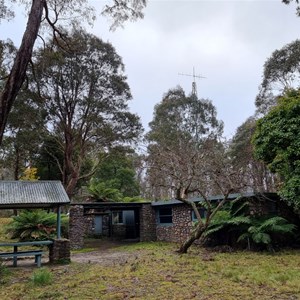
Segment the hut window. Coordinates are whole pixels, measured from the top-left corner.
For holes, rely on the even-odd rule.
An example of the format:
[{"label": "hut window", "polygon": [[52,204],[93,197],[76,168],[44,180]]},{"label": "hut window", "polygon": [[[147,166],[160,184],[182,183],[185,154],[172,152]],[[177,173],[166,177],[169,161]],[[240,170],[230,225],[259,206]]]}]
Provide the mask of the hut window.
[{"label": "hut window", "polygon": [[123,224],[123,211],[114,211],[116,212],[112,212],[112,224]]},{"label": "hut window", "polygon": [[172,208],[162,208],[158,210],[158,217],[157,215],[158,223],[161,224],[172,224]]},{"label": "hut window", "polygon": [[[205,218],[206,218],[206,210],[203,208],[202,208],[198,209],[198,210],[202,219]],[[198,221],[195,213],[193,209],[192,211],[192,221],[194,222]]]}]

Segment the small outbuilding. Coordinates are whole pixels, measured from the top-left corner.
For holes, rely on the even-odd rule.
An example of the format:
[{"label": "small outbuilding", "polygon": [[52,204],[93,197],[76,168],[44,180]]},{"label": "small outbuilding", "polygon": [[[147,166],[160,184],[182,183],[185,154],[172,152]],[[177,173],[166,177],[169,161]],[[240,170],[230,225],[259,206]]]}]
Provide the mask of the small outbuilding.
[{"label": "small outbuilding", "polygon": [[24,209],[55,209],[57,213],[57,237],[53,242],[50,249],[50,261],[56,261],[70,259],[70,253],[69,240],[61,239],[61,207],[70,204],[70,200],[65,191],[64,187],[60,181],[0,181],[0,209],[11,209],[15,210]]}]

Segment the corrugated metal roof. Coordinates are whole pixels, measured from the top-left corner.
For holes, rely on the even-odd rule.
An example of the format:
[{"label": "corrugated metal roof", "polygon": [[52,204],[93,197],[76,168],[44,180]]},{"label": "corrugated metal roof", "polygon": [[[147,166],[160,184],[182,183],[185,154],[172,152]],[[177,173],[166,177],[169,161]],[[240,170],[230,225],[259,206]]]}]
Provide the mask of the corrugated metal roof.
[{"label": "corrugated metal roof", "polygon": [[52,206],[60,204],[66,204],[71,203],[67,195],[63,186],[60,181],[0,181],[0,208],[7,207],[21,207],[25,206],[30,207],[43,207]]}]

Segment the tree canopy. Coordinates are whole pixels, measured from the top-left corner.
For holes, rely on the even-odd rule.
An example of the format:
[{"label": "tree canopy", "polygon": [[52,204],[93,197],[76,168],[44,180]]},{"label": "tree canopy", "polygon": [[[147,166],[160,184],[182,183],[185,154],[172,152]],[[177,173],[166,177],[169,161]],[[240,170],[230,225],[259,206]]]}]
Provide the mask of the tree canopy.
[{"label": "tree canopy", "polygon": [[270,109],[272,107],[277,104],[278,97],[287,90],[293,88],[299,88],[300,84],[300,41],[297,40],[286,45],[282,48],[273,52],[271,56],[267,60],[264,65],[263,79],[260,87],[259,94],[257,95],[255,104],[259,113],[266,114]]},{"label": "tree canopy", "polygon": [[271,171],[278,174],[281,180],[280,193],[284,200],[291,205],[298,209],[300,208],[300,137],[300,117],[300,90],[290,90],[283,95],[279,100],[277,106],[272,109],[269,113],[258,121],[256,130],[253,141],[257,158],[262,160],[267,164]]},{"label": "tree canopy", "polygon": [[111,149],[110,153],[103,153],[103,158],[93,176],[88,187],[89,191],[96,200],[101,201],[138,201],[140,194],[139,184],[136,177],[136,173],[134,163],[135,158],[132,152],[124,148],[119,147]]},{"label": "tree canopy", "polygon": [[95,155],[99,152],[119,144],[131,143],[138,138],[142,130],[138,116],[129,112],[127,103],[131,98],[131,93],[124,74],[124,66],[120,57],[116,52],[112,45],[82,31],[76,31],[68,36],[68,49],[61,48],[55,41],[51,41],[47,44],[45,49],[41,49],[36,55],[34,72],[36,84],[30,86],[40,97],[44,104],[48,115],[48,130],[55,137],[64,156],[63,163],[60,167],[64,184],[69,195],[72,195],[78,180],[89,174],[82,174],[83,161],[90,155]]},{"label": "tree canopy", "polygon": [[[80,27],[80,23],[85,20],[92,21],[95,17],[94,8],[89,5],[89,1],[85,0],[65,0],[61,1],[53,0],[30,0],[24,1],[20,0],[20,2],[26,5],[28,9],[28,16],[27,23],[20,46],[13,59],[12,64],[6,76],[1,78],[0,87],[1,87],[0,98],[0,144],[1,144],[8,116],[14,102],[25,80],[27,67],[31,59],[35,43],[38,36],[41,32],[40,28],[49,29],[44,31],[55,39],[64,37],[60,28],[70,28],[70,25],[76,25],[76,29]],[[127,20],[134,20],[143,16],[142,10],[146,4],[146,0],[119,0],[106,5],[103,12],[112,17],[115,25],[118,25]],[[14,15],[13,11],[9,9],[8,1],[2,0],[0,3],[0,20],[4,18],[10,18]]]},{"label": "tree canopy", "polygon": [[[197,218],[197,222],[190,235],[180,246],[179,253],[185,253],[195,240],[201,238],[216,213],[228,199],[229,194],[235,191],[238,173],[233,168],[226,148],[221,141],[223,123],[217,119],[216,109],[210,100],[204,99],[199,99],[194,95],[187,97],[182,88],[178,87],[166,93],[163,99],[155,108],[153,120],[150,124],[150,130],[147,136],[149,143],[148,149],[147,170],[148,184],[154,188],[153,196],[161,199],[174,197],[192,208]],[[194,196],[201,196],[204,200],[198,205],[205,206],[207,213],[204,221],[201,217],[197,206],[190,198]],[[222,195],[222,200],[214,207],[209,200],[210,195]]]},{"label": "tree canopy", "polygon": [[203,163],[203,154],[206,153],[207,149],[213,147],[212,144],[217,144],[217,139],[222,135],[223,123],[216,118],[216,110],[211,101],[204,99],[198,100],[195,96],[187,97],[181,87],[177,87],[164,95],[163,99],[155,108],[153,120],[150,124],[150,130],[147,136],[149,143],[148,151],[149,155],[148,160],[149,169],[148,174],[148,181],[159,190],[165,190],[166,194],[157,193],[156,197],[162,198],[174,196],[171,191],[176,194],[189,193],[196,188],[195,183],[199,188],[198,173],[204,167],[197,171],[200,161]]},{"label": "tree canopy", "polygon": [[250,187],[253,191],[260,192],[272,192],[276,191],[276,187],[274,185],[275,180],[274,175],[268,169],[265,163],[260,160],[256,159],[252,143],[252,139],[256,128],[256,122],[257,120],[253,117],[249,117],[243,124],[237,128],[236,132],[229,144],[229,148],[228,155],[230,156],[232,164],[235,168],[239,170],[244,187],[244,191],[248,191]]}]

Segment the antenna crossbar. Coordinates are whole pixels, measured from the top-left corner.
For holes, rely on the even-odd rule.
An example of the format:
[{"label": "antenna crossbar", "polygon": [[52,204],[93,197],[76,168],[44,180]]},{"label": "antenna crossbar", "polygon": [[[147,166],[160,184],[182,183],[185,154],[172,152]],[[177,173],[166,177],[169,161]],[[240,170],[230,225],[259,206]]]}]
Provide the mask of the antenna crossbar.
[{"label": "antenna crossbar", "polygon": [[195,96],[197,96],[196,79],[197,78],[201,79],[206,78],[206,77],[199,75],[195,75],[195,70],[193,66],[193,74],[189,74],[179,73],[177,74],[183,76],[193,77],[192,88],[192,94]]}]

